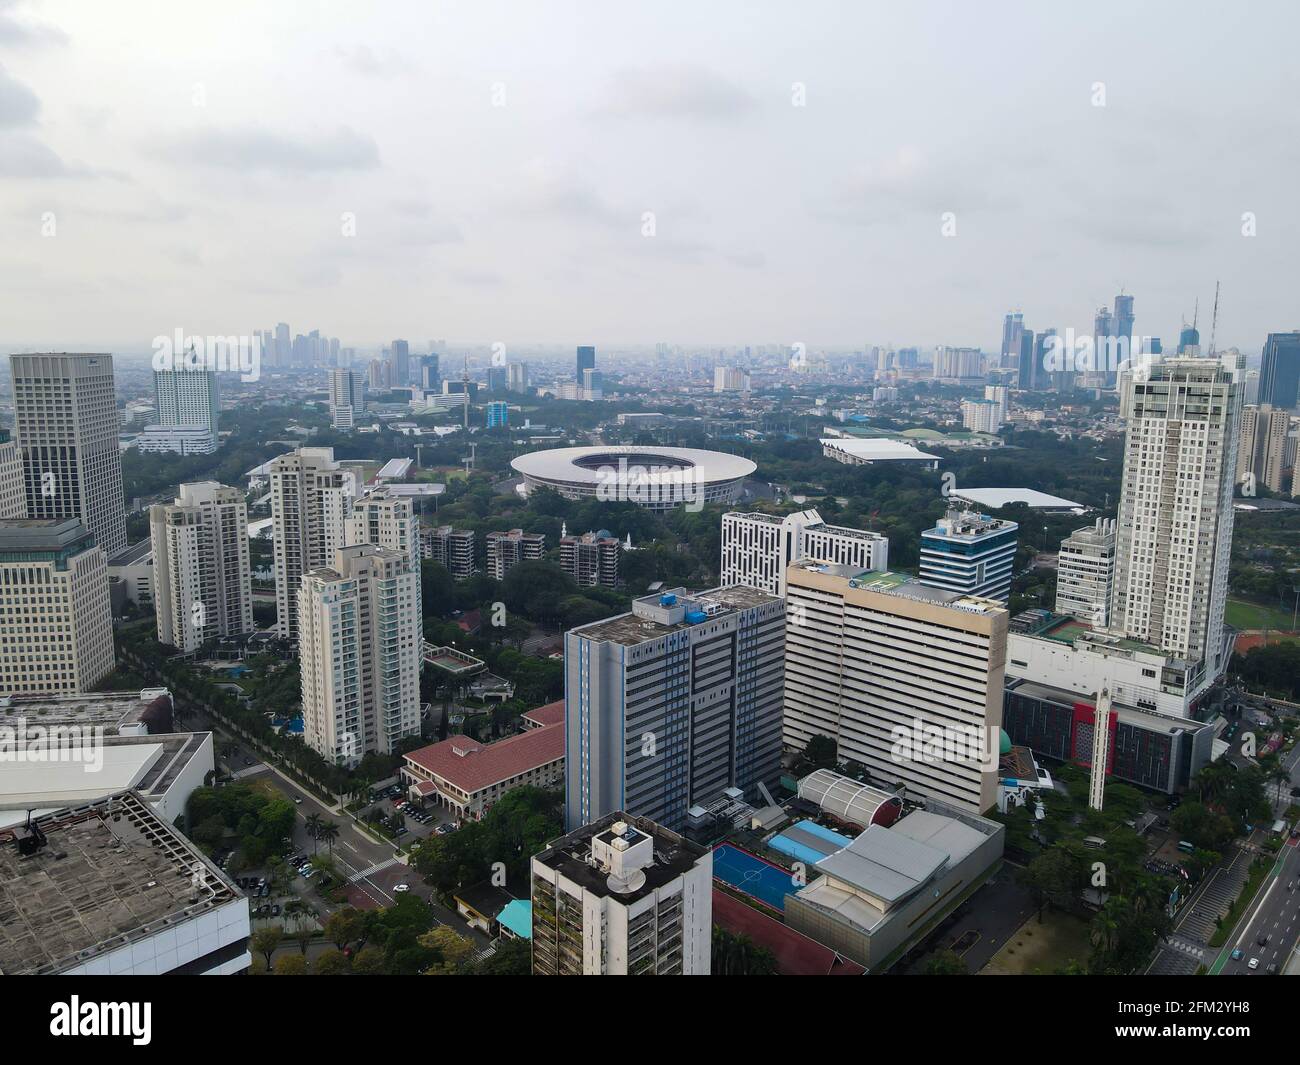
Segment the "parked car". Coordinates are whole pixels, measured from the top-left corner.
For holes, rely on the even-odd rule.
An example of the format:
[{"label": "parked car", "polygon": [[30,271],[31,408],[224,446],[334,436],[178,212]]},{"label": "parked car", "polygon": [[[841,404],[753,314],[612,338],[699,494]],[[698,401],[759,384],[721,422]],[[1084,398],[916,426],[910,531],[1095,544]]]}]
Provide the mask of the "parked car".
[{"label": "parked car", "polygon": [[408,884],[404,883],[399,883],[393,889],[395,893],[404,893],[409,892],[410,888]]}]

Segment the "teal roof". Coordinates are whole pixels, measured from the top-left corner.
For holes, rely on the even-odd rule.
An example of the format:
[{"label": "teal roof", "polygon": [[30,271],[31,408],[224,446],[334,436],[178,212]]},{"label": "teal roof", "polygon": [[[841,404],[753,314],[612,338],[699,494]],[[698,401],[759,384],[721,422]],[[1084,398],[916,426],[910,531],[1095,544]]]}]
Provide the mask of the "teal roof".
[{"label": "teal roof", "polygon": [[517,899],[510,901],[497,917],[497,923],[523,939],[531,940],[532,924],[532,912],[531,901]]}]

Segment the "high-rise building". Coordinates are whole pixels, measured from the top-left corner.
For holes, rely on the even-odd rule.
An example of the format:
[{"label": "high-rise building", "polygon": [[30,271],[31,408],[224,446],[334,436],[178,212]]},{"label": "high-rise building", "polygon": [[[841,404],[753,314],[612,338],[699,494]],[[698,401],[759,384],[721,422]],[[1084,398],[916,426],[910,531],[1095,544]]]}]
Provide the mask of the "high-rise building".
[{"label": "high-rise building", "polygon": [[643,817],[614,812],[559,839],[531,859],[533,975],[708,975],[711,967],[712,907],[712,852]]},{"label": "high-rise building", "polygon": [[1005,603],[1009,597],[1018,533],[1018,524],[971,511],[953,509],[921,535],[919,577],[920,581],[931,586],[965,594],[987,597]]},{"label": "high-rise building", "polygon": [[332,563],[336,551],[346,543],[346,525],[355,493],[355,478],[335,462],[332,448],[299,448],[272,461],[269,468],[277,611],[277,630],[282,638],[295,639],[298,634],[298,592],[302,575],[312,570],[324,568]]},{"label": "high-rise building", "polygon": [[727,512],[722,517],[721,553],[721,581],[723,585],[741,584],[784,598],[786,569],[790,563],[806,558],[855,567],[861,570],[884,570],[888,568],[888,539],[875,532],[825,524],[816,510],[808,510],[780,517],[761,513]]},{"label": "high-rise building", "polygon": [[200,435],[160,434],[163,438],[175,442],[167,449],[185,453],[213,454],[218,448],[219,390],[217,374],[213,370],[180,368],[154,371],[157,424],[146,427],[145,434],[156,428],[165,430],[188,429]]},{"label": "high-rise building", "polygon": [[520,528],[505,532],[493,532],[486,535],[485,540],[487,567],[488,574],[496,580],[503,580],[508,572],[520,562],[542,560],[545,555],[545,534],[524,533]]},{"label": "high-rise building", "polygon": [[599,532],[589,532],[579,536],[562,535],[560,540],[561,566],[579,586],[601,586],[613,588],[618,585],[619,561],[621,550],[619,540],[603,530]]},{"label": "high-rise building", "polygon": [[31,693],[71,693],[89,691],[115,668],[108,572],[105,553],[78,519],[27,518],[0,521],[0,695]]},{"label": "high-rise building", "polygon": [[580,390],[580,397],[583,401],[592,402],[603,400],[603,377],[601,371],[594,368],[585,369],[579,382]]},{"label": "high-rise building", "polygon": [[389,494],[389,489],[381,487],[353,502],[347,521],[346,541],[349,545],[370,544],[398,551],[408,556],[413,568],[418,571],[421,558],[421,547],[418,518],[410,497]]},{"label": "high-rise building", "polygon": [[1003,424],[1003,406],[994,400],[975,400],[963,399],[961,405],[963,428],[972,432],[996,434]]},{"label": "high-rise building", "polygon": [[680,589],[633,600],[631,612],[573,629],[565,634],[566,708],[566,826],[575,828],[624,809],[680,831],[686,824],[689,810],[723,801],[729,789],[741,789],[751,800],[762,801],[757,785],[773,786],[780,774],[781,698],[784,669],[784,613],[781,599],[748,587],[736,586],[692,594]]},{"label": "high-rise building", "polygon": [[242,491],[212,481],[182,484],[173,504],[156,504],[149,509],[153,567],[152,586],[159,642],[187,653],[195,650],[207,640],[254,631],[246,505]]},{"label": "high-rise building", "polygon": [[284,368],[290,366],[292,362],[292,352],[291,331],[288,323],[278,323],[275,330],[275,365],[280,368]]},{"label": "high-rise building", "polygon": [[995,600],[932,587],[895,573],[862,573],[854,568],[806,561],[788,568],[783,733],[785,747],[802,752],[816,735],[836,740],[839,757],[862,764],[880,786],[900,784],[920,796],[935,797],[976,813],[991,808],[997,797],[997,756],[1002,709],[1008,617],[1005,608]]},{"label": "high-rise building", "polygon": [[1233,519],[1232,495],[1239,431],[1241,382],[1215,360],[1175,358],[1153,361],[1144,380],[1130,380],[1129,416],[1117,529],[1117,562],[1109,628],[1113,631],[1184,659],[1193,678],[1207,669],[1212,677],[1227,665],[1223,626]]},{"label": "high-rise building", "polygon": [[475,537],[472,530],[455,528],[449,525],[435,527],[424,527],[420,530],[422,557],[433,561],[447,569],[453,580],[460,581],[470,578],[477,572],[475,560]]},{"label": "high-rise building", "polygon": [[751,379],[749,371],[742,368],[730,366],[719,366],[715,368],[713,389],[714,393],[739,392],[749,392],[751,387]]},{"label": "high-rise building", "polygon": [[596,350],[594,346],[578,346],[576,350],[576,366],[575,379],[580,388],[584,382],[584,371],[594,369],[596,365]]},{"label": "high-rise building", "polygon": [[509,427],[509,404],[504,401],[489,401],[485,407],[485,427],[489,429]]},{"label": "high-rise building", "polygon": [[422,644],[419,592],[420,577],[407,553],[367,544],[338,548],[331,567],[311,570],[302,577],[298,593],[299,647],[305,743],[333,763],[354,767],[367,752],[394,753],[402,738],[420,734],[420,675]]},{"label": "high-rise building", "polygon": [[441,391],[440,358],[437,353],[431,353],[421,357],[418,384],[422,389],[432,391]]},{"label": "high-rise building", "polygon": [[1005,315],[999,365],[1003,368],[1017,367],[1020,362],[1022,350],[1022,342],[1025,331],[1022,312],[1012,312]]},{"label": "high-rise building", "polygon": [[105,354],[25,354],[11,356],[15,417],[15,434],[23,466],[27,516],[38,519],[78,518],[107,556],[127,546],[121,461],[118,439],[120,420],[116,404],[112,356]]},{"label": "high-rise building", "polygon": [[490,393],[504,392],[508,389],[509,375],[509,368],[504,365],[494,365],[487,368],[486,390]]},{"label": "high-rise building", "polygon": [[1300,329],[1286,333],[1269,333],[1262,354],[1258,397],[1258,402],[1300,414]]},{"label": "high-rise building", "polygon": [[513,362],[508,365],[508,387],[511,392],[526,393],[529,387],[529,370],[527,362]]},{"label": "high-rise building", "polygon": [[406,387],[410,382],[410,362],[409,345],[406,340],[398,339],[392,341],[390,348],[393,367],[393,387]]},{"label": "high-rise building", "polygon": [[20,518],[26,516],[26,504],[23,473],[23,465],[17,444],[7,429],[0,429],[0,519]]},{"label": "high-rise building", "polygon": [[1294,438],[1291,434],[1294,418],[1291,411],[1265,405],[1256,406],[1246,405],[1242,407],[1235,471],[1235,479],[1243,494],[1253,495],[1256,484],[1261,484],[1274,492],[1282,492],[1286,471],[1294,465]]},{"label": "high-rise building", "polygon": [[1047,375],[1042,357],[1042,333],[1037,338],[1031,330],[1025,330],[1021,338],[1021,347],[1017,361],[1017,385],[1023,391],[1043,391],[1046,385]]},{"label": "high-rise building", "polygon": [[1114,580],[1116,533],[1114,520],[1098,519],[1095,524],[1076,530],[1061,543],[1058,556],[1056,613],[1070,615],[1103,628],[1108,624],[1111,598]]},{"label": "high-rise building", "polygon": [[365,406],[363,383],[360,375],[348,369],[335,369],[330,372],[329,381],[329,402],[332,426],[337,429],[348,430],[354,429],[357,413],[364,410]]},{"label": "high-rise building", "polygon": [[970,380],[981,378],[984,372],[984,361],[982,353],[978,348],[960,348],[940,346],[934,352],[933,375],[935,379],[957,381]]}]

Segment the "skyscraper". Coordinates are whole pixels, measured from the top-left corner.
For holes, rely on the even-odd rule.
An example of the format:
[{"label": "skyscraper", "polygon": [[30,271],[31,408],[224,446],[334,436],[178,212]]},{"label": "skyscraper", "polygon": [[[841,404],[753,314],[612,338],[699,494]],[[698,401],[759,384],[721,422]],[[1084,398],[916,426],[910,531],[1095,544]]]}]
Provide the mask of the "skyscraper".
[{"label": "skyscraper", "polygon": [[1016,367],[1020,363],[1022,348],[1022,339],[1024,332],[1023,314],[1019,312],[1012,312],[1005,315],[999,365],[1003,368]]},{"label": "skyscraper", "polygon": [[150,507],[150,528],[153,563],[153,592],[159,641],[183,652],[195,651],[205,640],[252,632],[253,620],[246,504],[241,490],[210,481],[179,485],[179,494],[173,504],[158,504]]},{"label": "skyscraper", "polygon": [[217,374],[212,370],[182,368],[154,371],[157,422],[145,428],[138,446],[143,451],[167,451],[184,454],[211,454],[218,449],[219,393]]},{"label": "skyscraper", "polygon": [[596,350],[594,346],[578,346],[576,350],[576,367],[575,380],[580,388],[584,383],[584,371],[595,368],[596,362]]},{"label": "skyscraper", "polygon": [[0,520],[0,694],[73,693],[92,690],[115,666],[108,574],[105,554],[78,519],[35,519]]},{"label": "skyscraper", "polygon": [[1267,404],[1256,406],[1246,404],[1242,408],[1234,479],[1245,495],[1253,495],[1255,487],[1261,484],[1273,492],[1283,492],[1284,471],[1292,466],[1294,457],[1291,433],[1293,416],[1290,410],[1271,407]]},{"label": "skyscraper", "polygon": [[1114,582],[1116,533],[1114,520],[1098,519],[1093,525],[1076,530],[1061,543],[1058,559],[1058,572],[1055,610],[1060,614],[1070,615],[1104,628],[1109,620],[1110,601]]},{"label": "skyscraper", "polygon": [[1300,329],[1287,333],[1270,333],[1267,338],[1262,356],[1258,397],[1259,403],[1300,413]]},{"label": "skyscraper", "polygon": [[25,517],[26,507],[22,460],[16,443],[7,429],[0,429],[0,519],[9,519]]},{"label": "skyscraper", "polygon": [[354,478],[335,461],[331,448],[301,448],[272,460],[269,466],[278,631],[283,638],[294,639],[298,634],[298,592],[302,575],[308,571],[327,567],[334,559],[336,551],[346,543],[346,522],[351,510],[355,491]]},{"label": "skyscraper", "polygon": [[781,517],[762,513],[727,512],[723,515],[721,530],[721,581],[723,585],[741,584],[783,597],[786,593],[786,570],[790,563],[807,558],[856,567],[860,570],[884,570],[888,568],[888,539],[879,533],[825,524],[817,510],[808,510]]},{"label": "skyscraper", "polygon": [[348,430],[354,428],[357,413],[365,409],[364,388],[360,374],[354,372],[349,369],[336,369],[331,371],[329,381],[329,401],[331,416],[331,423],[334,428]]},{"label": "skyscraper", "polygon": [[686,826],[688,810],[722,801],[728,788],[740,788],[753,800],[762,800],[756,785],[773,786],[780,773],[781,696],[784,670],[784,611],[781,599],[741,585],[692,594],[680,589],[634,599],[631,612],[570,630],[565,636],[566,706],[566,825],[572,830],[621,809],[648,817],[677,831]]},{"label": "skyscraper", "polygon": [[78,518],[94,537],[97,545],[109,556],[126,545],[125,511],[118,435],[120,420],[116,404],[112,356],[105,354],[50,354],[11,355],[15,416],[15,432],[23,467],[27,516],[42,519]]},{"label": "skyscraper", "polygon": [[783,736],[785,748],[802,751],[816,735],[836,740],[839,757],[863,765],[880,786],[905,785],[910,792],[940,799],[977,813],[994,805],[997,792],[996,746],[1001,719],[1008,624],[1007,610],[995,600],[931,587],[896,573],[862,573],[855,568],[808,561],[790,566],[787,579]]},{"label": "skyscraper", "polygon": [[1145,380],[1129,380],[1129,415],[1117,528],[1116,571],[1110,622],[1111,630],[1174,655],[1187,665],[1189,683],[1208,670],[1212,677],[1226,665],[1223,625],[1233,521],[1232,494],[1238,442],[1242,383],[1215,360],[1174,358],[1154,361]]},{"label": "skyscraper", "polygon": [[299,649],[305,742],[329,761],[353,768],[367,752],[393,753],[403,737],[420,734],[420,674],[422,646],[418,572],[407,553],[369,544],[338,548],[331,567],[314,569],[303,575],[298,592]]},{"label": "skyscraper", "polygon": [[391,342],[391,357],[394,367],[393,382],[395,387],[406,387],[410,382],[410,364],[409,345],[406,340],[396,339]]}]

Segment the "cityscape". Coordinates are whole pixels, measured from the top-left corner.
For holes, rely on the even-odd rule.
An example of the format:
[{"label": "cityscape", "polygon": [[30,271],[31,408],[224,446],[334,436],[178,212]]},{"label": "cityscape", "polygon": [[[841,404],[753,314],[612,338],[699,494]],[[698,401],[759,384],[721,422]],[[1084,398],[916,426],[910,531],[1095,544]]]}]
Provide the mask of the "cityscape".
[{"label": "cityscape", "polygon": [[[637,269],[574,230],[544,284],[491,284],[508,327],[482,329],[480,296],[459,299],[425,271],[421,301],[361,253],[338,282],[290,272],[267,284],[259,263],[228,285],[218,234],[227,203],[272,204],[286,169],[306,204],[334,181],[310,150],[267,132],[292,89],[277,81],[262,132],[244,142],[227,129],[207,240],[186,270],[204,296],[148,309],[77,229],[93,195],[73,176],[49,196],[59,258],[0,248],[11,303],[0,327],[0,835],[0,975],[1070,975],[1146,977],[1151,1002],[1182,997],[1164,977],[1300,975],[1300,341],[1293,286],[1261,289],[1249,252],[1129,254],[1028,273],[989,257],[946,306],[947,270],[899,259],[913,286],[854,318],[873,290],[834,278],[844,304],[799,341],[774,310],[780,286],[743,296],[717,281],[680,247]],[[0,149],[29,146],[1,182],[35,203],[58,178],[31,153],[66,151],[43,80],[106,24],[91,5],[0,4]],[[753,122],[778,135],[752,80],[649,57],[598,116],[613,152],[643,114],[674,151]],[[328,54],[367,83],[349,124],[412,73],[419,32],[395,2],[367,47],[339,44]],[[654,311],[622,328],[553,299],[566,260],[589,249],[609,285],[641,286]],[[433,217],[409,211],[409,225],[465,227],[428,242],[473,245],[472,214],[495,212],[490,192],[453,181]],[[482,92],[530,137],[545,127],[522,77],[483,74]],[[932,173],[908,168],[858,190],[872,212],[911,214],[895,185],[931,191]],[[600,223],[637,241],[682,241],[666,207]],[[927,215],[932,258],[982,216],[954,191],[954,211]],[[1082,108],[1108,109],[1137,87],[1099,75],[1078,87]],[[339,179],[342,238],[361,240],[367,195]],[[236,8],[225,17],[256,35],[305,17]],[[382,139],[386,192],[413,185],[396,144]],[[621,211],[603,166],[592,182],[580,210]],[[149,39],[227,22],[170,12]],[[215,109],[234,91],[210,70],[191,79]],[[349,127],[332,151],[365,155],[370,136]],[[298,240],[296,204],[266,245]],[[1249,1004],[1259,984],[1195,996]],[[803,19],[858,18],[832,4]],[[80,302],[87,269],[105,286]],[[597,16],[563,7],[565,27]]]}]

